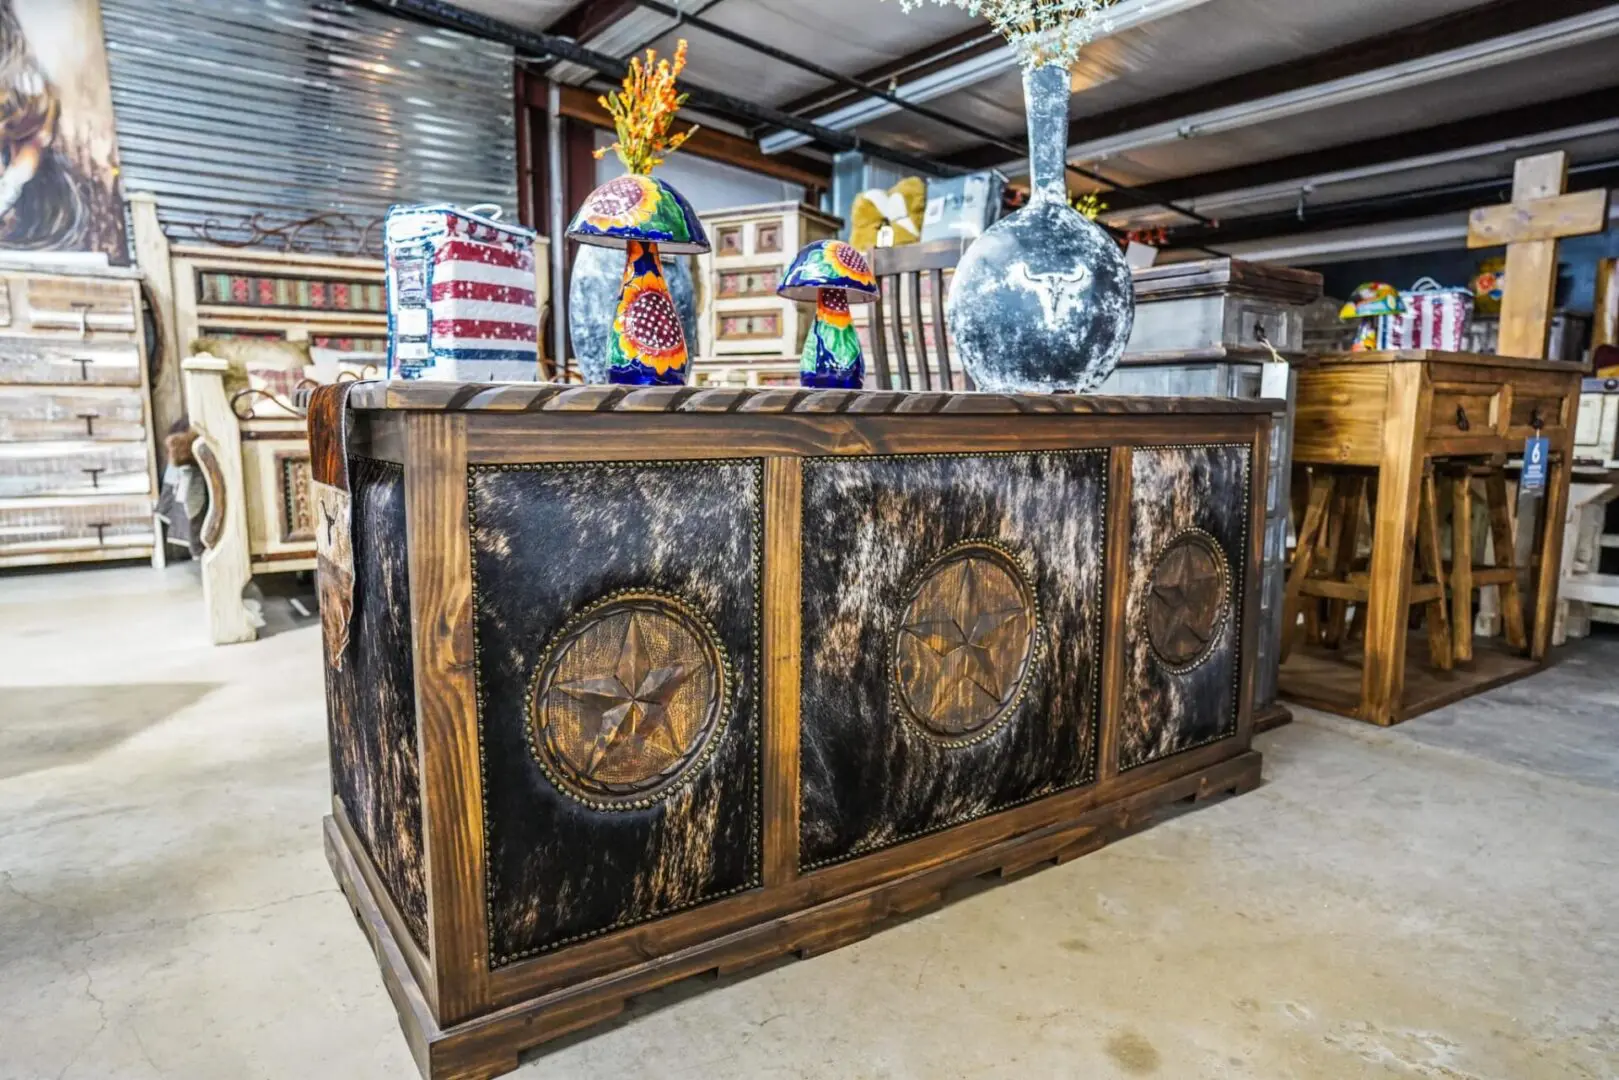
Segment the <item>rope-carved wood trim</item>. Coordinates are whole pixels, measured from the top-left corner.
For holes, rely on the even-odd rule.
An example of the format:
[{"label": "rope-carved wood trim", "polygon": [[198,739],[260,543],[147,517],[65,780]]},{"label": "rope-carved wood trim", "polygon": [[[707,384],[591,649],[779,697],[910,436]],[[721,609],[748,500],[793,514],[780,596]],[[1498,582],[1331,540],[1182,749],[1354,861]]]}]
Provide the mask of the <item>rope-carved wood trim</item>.
[{"label": "rope-carved wood trim", "polygon": [[394,381],[357,386],[350,397],[350,406],[359,409],[520,412],[826,414],[881,415],[984,415],[1003,414],[1090,415],[1241,414],[1270,413],[1274,402],[1202,397],[1132,397],[1061,394],[1013,394],[923,391],[812,390],[795,388],[575,386],[545,383],[492,384]]},{"label": "rope-carved wood trim", "polygon": [[212,550],[218,543],[223,532],[226,506],[226,486],[219,460],[211,442],[206,436],[198,434],[192,445],[192,452],[203,476],[208,495],[208,506],[199,531],[199,539],[205,550]]}]

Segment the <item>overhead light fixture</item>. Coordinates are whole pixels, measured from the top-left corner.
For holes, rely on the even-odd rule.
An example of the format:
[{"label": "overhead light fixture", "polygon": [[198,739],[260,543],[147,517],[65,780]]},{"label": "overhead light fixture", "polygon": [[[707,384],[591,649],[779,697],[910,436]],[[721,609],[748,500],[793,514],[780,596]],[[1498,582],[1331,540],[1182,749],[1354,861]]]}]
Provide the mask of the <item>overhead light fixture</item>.
[{"label": "overhead light fixture", "polygon": [[[889,91],[906,102],[920,104],[968,88],[1015,69],[1019,66],[1018,56],[1010,46],[1001,47],[910,81]],[[1097,40],[1200,6],[1209,0],[1122,0],[1110,10],[1109,20],[1097,34]],[[901,107],[881,97],[864,98],[814,118],[816,124],[836,130],[846,130],[866,124],[899,111]],[[777,130],[762,137],[758,143],[763,153],[774,154],[804,146],[812,140],[797,132]]]},{"label": "overhead light fixture", "polygon": [[1608,5],[1602,9],[1463,47],[1227,107],[1179,118],[1069,147],[1069,160],[1086,161],[1194,137],[1228,131],[1376,96],[1381,96],[1473,72],[1607,38],[1619,32],[1619,5]]}]

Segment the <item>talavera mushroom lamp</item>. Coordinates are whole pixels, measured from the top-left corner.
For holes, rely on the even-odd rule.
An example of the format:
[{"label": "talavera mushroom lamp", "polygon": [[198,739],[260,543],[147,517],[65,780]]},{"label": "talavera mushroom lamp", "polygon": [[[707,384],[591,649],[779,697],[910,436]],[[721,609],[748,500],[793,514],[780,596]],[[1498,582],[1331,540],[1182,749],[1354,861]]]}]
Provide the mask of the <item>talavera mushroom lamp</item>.
[{"label": "talavera mushroom lamp", "polygon": [[626,250],[626,266],[608,346],[609,383],[635,385],[684,385],[691,363],[682,325],[663,275],[659,249],[670,254],[700,254],[711,248],[695,210],[674,188],[652,176],[629,174],[610,181],[591,192],[573,220],[566,235],[582,243]]},{"label": "talavera mushroom lamp", "polygon": [[869,260],[857,249],[844,241],[824,240],[808,245],[799,252],[778,290],[778,295],[798,301],[815,301],[818,311],[801,356],[800,382],[804,387],[846,389],[862,388],[864,365],[860,342],[852,321],[851,303],[870,303],[878,297],[878,288]]}]

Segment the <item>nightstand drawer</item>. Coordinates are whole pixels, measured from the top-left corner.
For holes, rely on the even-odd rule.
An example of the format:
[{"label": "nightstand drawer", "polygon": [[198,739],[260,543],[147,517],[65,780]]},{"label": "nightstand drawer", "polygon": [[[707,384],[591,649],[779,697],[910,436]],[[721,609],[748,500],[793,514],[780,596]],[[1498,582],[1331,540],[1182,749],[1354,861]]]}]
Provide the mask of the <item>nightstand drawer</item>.
[{"label": "nightstand drawer", "polygon": [[141,385],[140,354],[135,342],[119,343],[81,342],[56,339],[0,337],[0,384],[100,385],[137,387]]},{"label": "nightstand drawer", "polygon": [[88,440],[100,442],[140,441],[145,438],[145,413],[141,393],[135,388],[89,386],[84,388],[62,387],[0,386],[0,443],[54,440]]},{"label": "nightstand drawer", "polygon": [[1439,384],[1434,386],[1429,424],[1430,437],[1435,439],[1474,438],[1496,437],[1502,388],[1496,384]]},{"label": "nightstand drawer", "polygon": [[69,561],[76,557],[94,556],[110,549],[151,547],[155,539],[151,500],[144,496],[104,496],[89,498],[0,499],[0,565],[22,565],[38,562]]},{"label": "nightstand drawer", "polygon": [[141,442],[103,443],[81,441],[0,444],[0,498],[99,494],[150,494],[151,485],[145,444]]},{"label": "nightstand drawer", "polygon": [[133,335],[138,328],[137,292],[131,281],[23,272],[9,272],[0,277],[0,328],[16,333],[63,334],[81,338],[103,335]]}]

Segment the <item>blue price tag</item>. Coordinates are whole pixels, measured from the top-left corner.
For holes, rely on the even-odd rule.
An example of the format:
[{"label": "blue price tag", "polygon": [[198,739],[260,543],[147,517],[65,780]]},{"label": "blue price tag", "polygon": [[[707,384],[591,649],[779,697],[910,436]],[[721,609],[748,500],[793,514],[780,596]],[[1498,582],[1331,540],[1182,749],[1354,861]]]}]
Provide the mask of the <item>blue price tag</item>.
[{"label": "blue price tag", "polygon": [[1547,438],[1535,436],[1526,440],[1520,484],[1521,491],[1530,492],[1539,492],[1545,489],[1547,481],[1547,465],[1549,453],[1549,442]]}]

